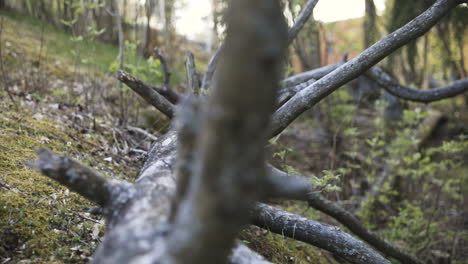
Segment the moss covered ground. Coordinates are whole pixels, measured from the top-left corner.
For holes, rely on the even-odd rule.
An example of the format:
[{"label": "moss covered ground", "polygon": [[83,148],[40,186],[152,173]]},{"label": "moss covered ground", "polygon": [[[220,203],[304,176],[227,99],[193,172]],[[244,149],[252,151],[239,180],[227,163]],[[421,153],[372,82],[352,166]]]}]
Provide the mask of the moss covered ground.
[{"label": "moss covered ground", "polygon": [[0,102],[0,109],[0,187],[0,257],[13,263],[23,259],[35,263],[72,263],[86,261],[95,247],[104,228],[102,221],[89,215],[86,211],[94,205],[66,189],[55,182],[36,172],[28,166],[28,162],[35,160],[35,150],[41,148],[47,148],[57,152],[69,155],[85,162],[97,162],[93,156],[82,153],[93,153],[94,144],[82,143],[94,140],[89,138],[77,142],[76,131],[69,130],[66,126],[47,117],[30,110],[24,109],[20,111],[11,109],[6,103]]}]

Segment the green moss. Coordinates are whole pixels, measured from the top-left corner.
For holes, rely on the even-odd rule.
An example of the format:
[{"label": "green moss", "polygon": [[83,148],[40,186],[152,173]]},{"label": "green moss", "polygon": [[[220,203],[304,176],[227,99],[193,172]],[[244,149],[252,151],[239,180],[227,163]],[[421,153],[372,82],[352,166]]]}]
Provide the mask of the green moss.
[{"label": "green moss", "polygon": [[241,240],[249,247],[263,256],[271,262],[280,264],[283,263],[306,264],[310,263],[321,264],[331,264],[336,263],[332,257],[326,252],[314,247],[301,242],[284,237],[261,229],[256,227],[249,227],[241,233]]},{"label": "green moss", "polygon": [[[103,224],[85,219],[90,217],[82,217],[93,204],[66,189],[55,182],[29,168],[26,164],[36,158],[34,150],[43,147],[77,158],[77,153],[92,153],[97,143],[82,144],[80,150],[75,149],[79,144],[69,142],[84,142],[89,139],[81,138],[79,134],[47,117],[35,114],[27,110],[11,111],[0,101],[0,166],[1,170],[0,177],[0,258],[10,258],[14,262],[21,260],[29,260],[40,263],[85,263],[97,244],[96,232],[103,228]],[[79,160],[101,165],[97,167],[107,167],[93,157],[80,154]]]}]

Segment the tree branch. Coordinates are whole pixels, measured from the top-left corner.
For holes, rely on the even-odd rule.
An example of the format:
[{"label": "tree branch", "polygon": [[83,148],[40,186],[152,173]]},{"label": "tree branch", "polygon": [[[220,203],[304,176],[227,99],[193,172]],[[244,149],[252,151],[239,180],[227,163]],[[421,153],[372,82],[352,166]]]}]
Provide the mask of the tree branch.
[{"label": "tree branch", "polygon": [[155,52],[157,57],[160,62],[163,69],[164,77],[164,84],[162,88],[160,87],[153,87],[153,90],[154,89],[162,95],[172,103],[175,104],[178,102],[180,96],[176,93],[174,92],[170,86],[170,80],[171,72],[167,64],[167,62],[162,54],[161,50],[159,48],[155,48]]},{"label": "tree branch", "polygon": [[151,86],[146,84],[132,76],[128,73],[124,71],[120,70],[117,73],[117,77],[120,81],[124,83],[130,88],[137,93],[150,104],[152,105],[168,117],[172,118],[174,114],[174,105],[165,98],[160,94]]},{"label": "tree branch", "polygon": [[468,79],[464,79],[456,81],[453,83],[446,86],[436,88],[427,90],[418,90],[409,88],[401,85],[388,74],[384,72],[381,68],[377,67],[373,67],[365,73],[366,75],[377,83],[390,93],[393,95],[403,99],[413,101],[427,103],[437,101],[456,96],[467,91],[468,91]]},{"label": "tree branch", "polygon": [[[296,200],[308,201],[309,205],[314,208],[334,218],[356,235],[384,254],[392,257],[404,263],[422,263],[417,259],[411,255],[402,251],[388,241],[379,236],[365,227],[355,216],[339,206],[323,197],[319,192],[314,192],[313,186],[307,181],[305,177],[296,175],[292,176],[271,166],[269,166],[271,173],[276,180],[274,182],[280,183],[275,185],[282,190],[277,192],[282,194],[283,198],[295,199]],[[287,183],[285,182],[290,179],[294,179],[294,181]],[[294,195],[289,191],[294,190]],[[285,195],[291,193],[291,195]]]},{"label": "tree branch", "polygon": [[168,67],[167,62],[162,54],[161,50],[158,48],[156,48],[154,49],[157,57],[161,64],[163,70],[164,76],[164,87],[169,87],[171,72]]},{"label": "tree branch", "polygon": [[[312,14],[315,7],[318,1],[319,0],[309,0],[304,9],[302,10],[295,23],[289,30],[288,35],[288,45],[295,39],[297,35],[303,27],[304,25]],[[223,48],[224,43],[222,46],[218,48],[209,61],[208,66],[203,78],[201,89],[209,89],[215,73],[216,67],[218,60]]]},{"label": "tree branch", "polygon": [[311,16],[315,7],[318,2],[318,0],[309,0],[306,4],[306,5],[301,12],[297,18],[293,26],[289,29],[288,38],[288,44],[290,44],[296,37],[307,21]]},{"label": "tree branch", "polygon": [[[172,167],[175,157],[177,136],[173,130],[158,138],[148,154],[148,158],[144,165],[138,178],[132,186],[131,190],[127,192],[120,192],[116,190],[117,195],[114,201],[114,206],[107,223],[107,231],[101,243],[93,256],[91,263],[107,264],[122,263],[159,263],[163,260],[168,236],[173,226],[166,222],[170,211],[169,205],[176,190],[176,183],[173,176]],[[265,264],[269,263],[256,253],[242,245],[238,243],[231,253],[229,264]]]},{"label": "tree branch", "polygon": [[127,125],[127,130],[137,133],[138,133],[146,137],[147,138],[152,139],[150,140],[154,141],[158,139],[158,137],[148,132],[143,129],[138,127],[128,126]]},{"label": "tree branch", "polygon": [[377,249],[381,252],[398,260],[406,264],[423,264],[418,259],[411,255],[402,251],[388,241],[380,237],[376,234],[368,229],[353,215],[344,209],[340,207],[331,201],[328,200],[319,194],[315,193],[311,193],[308,202],[310,206],[334,218],[346,227],[352,232]]},{"label": "tree branch", "polygon": [[193,94],[197,96],[199,95],[200,89],[199,81],[197,76],[195,62],[193,54],[189,51],[187,51],[186,59],[185,66],[186,64],[186,69],[188,85],[188,90]]},{"label": "tree branch", "polygon": [[314,69],[291,76],[282,81],[281,84],[284,87],[289,87],[301,84],[311,79],[315,79],[317,80],[322,78],[331,72],[343,65],[346,62],[340,62],[338,63],[329,65]]},{"label": "tree branch", "polygon": [[327,225],[298,216],[265,204],[258,204],[253,211],[253,223],[258,226],[266,229],[278,234],[292,238],[326,250],[335,254],[354,264],[390,264],[391,262],[387,260],[378,253],[359,240],[348,234],[342,231],[337,227]]},{"label": "tree branch", "polygon": [[203,77],[203,79],[201,87],[202,90],[207,90],[211,87],[211,83],[213,79],[216,68],[219,58],[220,55],[223,49],[223,45],[217,49],[211,58],[208,64],[207,69]]},{"label": "tree branch", "polygon": [[103,177],[93,170],[83,165],[78,162],[63,156],[58,155],[46,149],[41,149],[37,151],[38,156],[38,160],[30,164],[30,166],[52,179],[66,186],[73,191],[90,200],[98,204],[102,207],[111,207],[113,196],[116,190],[122,191],[118,186],[122,183],[110,181]]},{"label": "tree branch", "polygon": [[341,62],[339,63],[322,67],[305,72],[289,77],[281,82],[282,86],[278,93],[277,105],[280,106],[284,104],[288,100],[300,91],[306,88],[312,84],[319,79],[323,78],[323,77],[339,67],[345,63]]},{"label": "tree branch", "polygon": [[267,192],[265,196],[266,199],[274,198],[294,200],[298,200],[307,201],[309,195],[313,190],[312,186],[307,178],[288,174],[268,164],[269,173],[267,187]]},{"label": "tree branch", "polygon": [[412,40],[422,35],[429,30],[451,10],[460,4],[460,0],[439,0],[423,13],[399,29],[384,38],[366,50],[355,58],[349,61],[321,79],[299,92],[287,102],[273,115],[271,136],[275,136],[281,132],[294,120],[301,114],[313,106],[338,88],[366,71],[371,67],[396,50]]}]

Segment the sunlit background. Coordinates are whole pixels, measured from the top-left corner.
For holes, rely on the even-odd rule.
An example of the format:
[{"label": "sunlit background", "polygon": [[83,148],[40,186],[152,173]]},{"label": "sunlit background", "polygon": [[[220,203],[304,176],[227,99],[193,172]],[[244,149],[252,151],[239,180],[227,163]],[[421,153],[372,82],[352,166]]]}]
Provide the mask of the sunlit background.
[{"label": "sunlit background", "polygon": [[[211,29],[211,12],[212,6],[210,0],[197,0],[193,1],[186,1],[180,4],[181,8],[177,8],[176,17],[176,28],[179,33],[186,36],[190,39],[202,40],[207,37]],[[365,6],[365,1],[361,0],[325,0],[319,1],[314,11],[314,18],[323,22],[332,22],[354,18],[358,18],[364,16]],[[386,0],[375,0],[374,2],[379,13],[381,13],[385,8],[385,4]]]}]

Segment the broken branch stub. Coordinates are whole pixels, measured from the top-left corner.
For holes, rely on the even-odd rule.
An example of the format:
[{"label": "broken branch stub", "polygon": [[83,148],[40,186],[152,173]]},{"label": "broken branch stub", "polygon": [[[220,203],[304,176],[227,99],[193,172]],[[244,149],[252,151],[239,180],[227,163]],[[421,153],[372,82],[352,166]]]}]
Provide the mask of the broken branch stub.
[{"label": "broken branch stub", "polygon": [[37,151],[38,159],[30,164],[30,166],[52,179],[58,182],[88,199],[98,204],[103,207],[109,207],[112,203],[113,194],[119,182],[113,182],[103,177],[93,170],[72,159],[54,153],[46,149],[41,149]]}]

